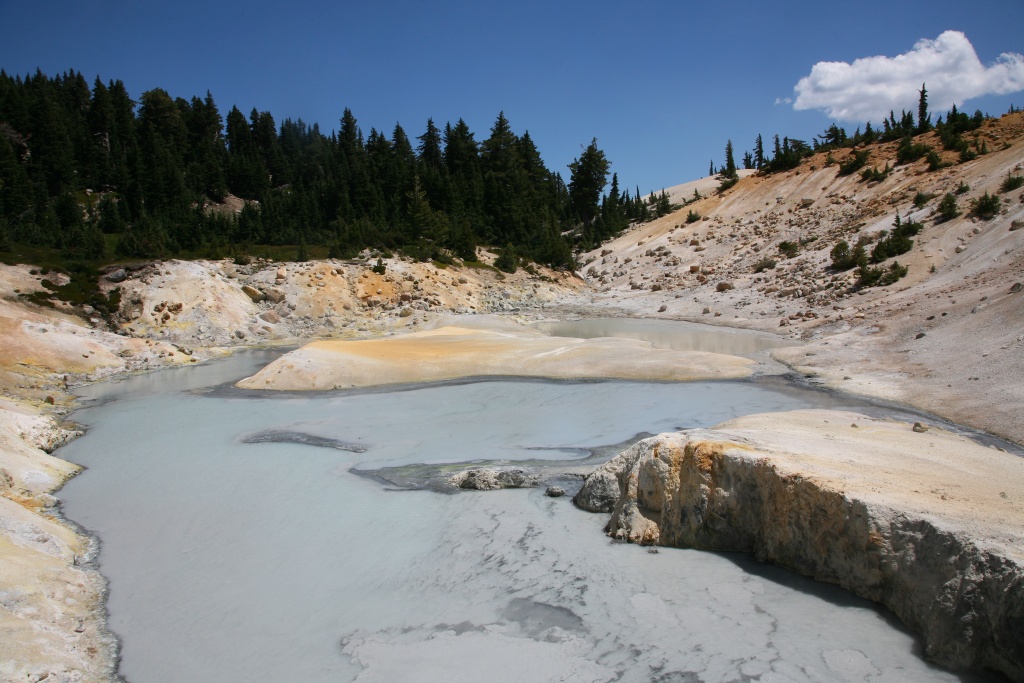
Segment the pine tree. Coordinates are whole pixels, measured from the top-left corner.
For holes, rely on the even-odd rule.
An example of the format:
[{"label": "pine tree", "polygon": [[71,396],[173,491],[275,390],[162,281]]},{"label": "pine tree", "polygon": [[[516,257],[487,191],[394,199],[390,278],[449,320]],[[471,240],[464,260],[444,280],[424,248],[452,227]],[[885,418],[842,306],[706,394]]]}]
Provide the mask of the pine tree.
[{"label": "pine tree", "polygon": [[428,119],[425,133],[417,138],[419,144],[417,148],[418,164],[418,174],[421,181],[422,187],[431,206],[436,209],[446,208],[445,186],[446,178],[442,148],[442,141],[441,132],[435,125],[432,119]]},{"label": "pine tree", "polygon": [[762,137],[759,133],[755,141],[754,156],[754,166],[757,170],[761,170],[763,167],[765,162],[764,155],[764,150]]},{"label": "pine tree", "polygon": [[927,91],[923,82],[922,87],[919,93],[918,118],[917,133],[924,133],[929,131],[932,127],[927,104]]},{"label": "pine tree", "polygon": [[602,151],[597,147],[595,137],[581,155],[569,165],[571,174],[568,188],[571,208],[582,223],[585,229],[589,227],[598,213],[598,204],[606,183],[610,164]]},{"label": "pine tree", "polygon": [[730,138],[727,142],[725,150],[725,155],[726,157],[724,169],[722,171],[722,175],[728,180],[736,179],[738,177],[736,164],[734,158],[734,154],[733,145]]}]

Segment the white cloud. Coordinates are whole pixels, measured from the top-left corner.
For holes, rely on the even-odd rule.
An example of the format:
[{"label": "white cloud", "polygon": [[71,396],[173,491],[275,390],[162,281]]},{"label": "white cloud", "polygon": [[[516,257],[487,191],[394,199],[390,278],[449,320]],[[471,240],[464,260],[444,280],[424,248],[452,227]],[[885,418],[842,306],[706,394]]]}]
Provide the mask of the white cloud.
[{"label": "white cloud", "polygon": [[880,120],[892,110],[898,115],[903,108],[916,114],[919,92],[922,83],[926,84],[930,112],[946,112],[955,102],[959,108],[966,100],[988,94],[1006,94],[1024,90],[1024,56],[1017,53],[1004,53],[992,64],[986,67],[980,61],[971,43],[961,31],[945,31],[934,40],[922,39],[909,51],[894,57],[877,56],[858,59],[851,64],[844,62],[819,62],[812,67],[811,73],[800,80],[794,89],[797,96],[793,105],[795,110],[820,109],[836,119],[855,121]]}]

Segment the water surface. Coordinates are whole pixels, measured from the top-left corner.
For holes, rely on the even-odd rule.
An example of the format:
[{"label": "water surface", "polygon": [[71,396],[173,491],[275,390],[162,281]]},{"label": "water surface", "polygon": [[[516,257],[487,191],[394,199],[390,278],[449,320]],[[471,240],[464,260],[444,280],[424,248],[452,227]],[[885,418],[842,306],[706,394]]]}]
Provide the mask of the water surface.
[{"label": "water surface", "polygon": [[655,348],[663,348],[681,351],[698,351],[737,355],[746,355],[773,348],[796,345],[800,342],[785,339],[776,335],[668,320],[623,318],[597,318],[570,321],[540,322],[533,325],[538,329],[552,336],[581,338],[612,337],[635,339],[651,342]]},{"label": "water surface", "polygon": [[[65,513],[101,538],[100,568],[110,581],[110,627],[123,641],[122,675],[134,683],[212,681],[914,681],[959,680],[919,659],[917,642],[874,606],[829,587],[739,557],[667,548],[651,555],[646,548],[612,542],[601,533],[607,517],[578,511],[567,498],[549,499],[539,490],[442,495],[427,491],[396,491],[351,471],[414,463],[583,457],[589,448],[628,440],[638,433],[712,424],[744,413],[827,405],[825,394],[775,389],[748,382],[688,383],[486,381],[377,391],[290,395],[199,390],[202,386],[244,376],[265,359],[244,355],[184,372],[159,373],[89,388],[101,401],[75,415],[91,429],[59,454],[89,468],[62,491]],[[245,442],[267,430],[309,435],[307,443]],[[338,449],[334,441],[363,449]]]}]

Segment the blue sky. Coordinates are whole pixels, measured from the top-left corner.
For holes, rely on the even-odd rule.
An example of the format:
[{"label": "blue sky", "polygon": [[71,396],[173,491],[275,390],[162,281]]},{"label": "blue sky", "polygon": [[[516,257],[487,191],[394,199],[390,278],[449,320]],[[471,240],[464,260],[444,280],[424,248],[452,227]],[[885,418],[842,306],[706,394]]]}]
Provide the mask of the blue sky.
[{"label": "blue sky", "polygon": [[[916,109],[917,93],[902,83],[945,79],[960,108],[1003,114],[1011,103],[1024,107],[1024,62],[1002,60],[1000,69],[990,69],[1003,53],[1024,53],[1024,2],[1020,0],[861,2],[851,3],[735,1],[730,2],[526,0],[513,4],[442,0],[436,2],[291,0],[153,2],[149,0],[0,0],[0,67],[10,73],[82,71],[86,78],[121,79],[134,97],[155,86],[186,98],[211,92],[224,116],[232,105],[270,111],[278,122],[287,118],[319,123],[324,132],[336,129],[344,107],[351,108],[365,133],[373,127],[390,133],[397,121],[412,138],[422,133],[429,116],[440,126],[463,117],[481,141],[501,110],[519,134],[528,129],[548,166],[568,179],[567,166],[595,136],[624,185],[653,191],[707,174],[710,159],[720,164],[730,137],[740,156],[761,132],[767,145],[775,133],[808,140],[837,119],[827,112],[881,107],[893,87],[870,90],[881,79],[909,91],[904,106]],[[964,82],[981,81],[1004,94],[979,95],[965,103],[956,96]],[[947,31],[960,31],[967,41],[953,39],[914,50],[920,40],[934,41]],[[874,56],[908,55],[893,62],[854,62]],[[811,70],[820,62],[847,62],[849,68]],[[862,120],[839,121],[852,132]],[[931,74],[932,69],[951,69],[965,73]],[[970,69],[971,47],[981,62]],[[807,76],[800,98],[794,88]]]}]

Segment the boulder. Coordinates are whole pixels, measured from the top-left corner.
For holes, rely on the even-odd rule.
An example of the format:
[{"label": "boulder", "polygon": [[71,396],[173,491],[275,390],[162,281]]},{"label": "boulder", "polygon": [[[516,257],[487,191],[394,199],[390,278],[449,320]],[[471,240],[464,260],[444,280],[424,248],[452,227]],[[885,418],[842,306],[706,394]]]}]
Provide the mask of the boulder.
[{"label": "boulder", "polygon": [[512,488],[529,488],[537,485],[539,479],[537,475],[528,472],[522,469],[496,469],[482,468],[467,470],[456,474],[449,478],[449,482],[460,489],[483,490],[494,490]]},{"label": "boulder", "polygon": [[260,290],[248,285],[244,285],[241,290],[255,303],[260,303],[266,298],[265,294]]},{"label": "boulder", "polygon": [[104,277],[109,281],[115,283],[120,283],[126,280],[128,276],[124,268],[120,268],[109,273]]},{"label": "boulder", "polygon": [[573,503],[578,507],[586,511],[598,513],[612,511],[621,494],[618,475],[621,465],[617,460],[620,456],[602,466],[586,477],[583,485],[579,492],[573,497]]}]

